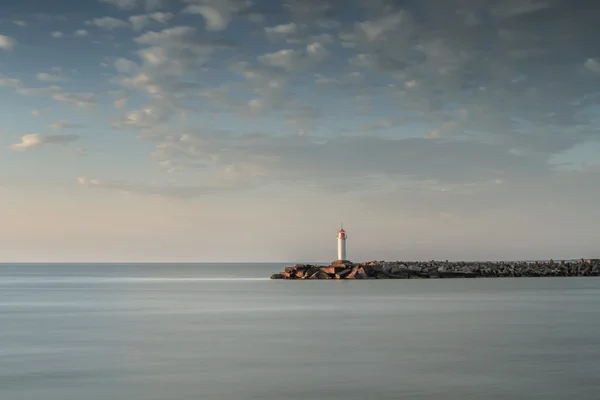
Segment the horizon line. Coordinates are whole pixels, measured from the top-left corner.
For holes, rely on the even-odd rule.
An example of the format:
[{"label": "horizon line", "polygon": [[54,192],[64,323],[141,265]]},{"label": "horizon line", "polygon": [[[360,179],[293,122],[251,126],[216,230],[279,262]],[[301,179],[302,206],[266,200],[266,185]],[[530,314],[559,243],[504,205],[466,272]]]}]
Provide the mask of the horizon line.
[{"label": "horizon line", "polygon": [[[105,265],[110,264],[154,264],[159,265],[172,264],[176,264],[180,265],[185,264],[322,264],[330,263],[333,261],[308,261],[305,260],[301,261],[50,261],[46,262],[42,261],[0,261],[0,266],[5,265],[34,265],[77,264],[101,264]],[[600,257],[577,257],[575,258],[554,258],[532,259],[505,259],[483,260],[470,260],[466,259],[456,260],[403,260],[399,259],[395,260],[365,260],[354,263],[377,262],[436,262],[514,262],[557,261],[571,261],[597,259]]]}]

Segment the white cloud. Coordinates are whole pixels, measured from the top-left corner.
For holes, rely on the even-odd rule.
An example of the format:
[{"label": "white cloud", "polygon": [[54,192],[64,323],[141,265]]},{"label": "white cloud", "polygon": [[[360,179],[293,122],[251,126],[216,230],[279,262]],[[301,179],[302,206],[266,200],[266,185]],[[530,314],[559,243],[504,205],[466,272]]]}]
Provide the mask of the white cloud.
[{"label": "white cloud", "polygon": [[39,96],[50,95],[61,91],[62,89],[61,87],[54,85],[53,86],[41,88],[18,88],[17,91],[18,94],[25,95]]},{"label": "white cloud", "polygon": [[120,8],[127,9],[129,9],[134,8],[138,6],[140,2],[139,0],[100,0],[101,3],[106,3],[111,4]]},{"label": "white cloud", "polygon": [[31,113],[32,115],[37,117],[41,116],[41,111],[39,110],[32,110]]},{"label": "white cloud", "polygon": [[174,16],[174,14],[170,12],[156,12],[148,14],[151,19],[157,22],[162,24],[166,24],[170,21],[171,21]]},{"label": "white cloud", "polygon": [[584,63],[584,66],[591,71],[595,72],[600,73],[600,63],[598,60],[590,58]]},{"label": "white cloud", "polygon": [[518,17],[519,16],[533,13],[552,7],[552,6],[548,1],[534,0],[509,0],[502,2],[491,10],[494,14],[502,18]]},{"label": "white cloud", "polygon": [[107,3],[118,7],[124,9],[130,9],[134,8],[138,6],[140,2],[139,0],[100,0],[100,2],[105,3]]},{"label": "white cloud", "polygon": [[143,30],[147,26],[151,23],[151,18],[147,15],[135,15],[129,17],[129,21],[131,24],[133,29],[137,31]]},{"label": "white cloud", "polygon": [[70,122],[65,120],[61,120],[51,124],[47,127],[54,130],[71,129],[75,129],[82,128],[82,126],[80,125],[75,124],[71,123]]},{"label": "white cloud", "polygon": [[264,28],[266,38],[275,42],[281,41],[292,44],[308,44],[316,42],[323,44],[332,44],[335,42],[335,38],[331,33],[322,32],[312,24],[299,24],[295,22],[290,22],[285,24],[281,24]]},{"label": "white cloud", "polygon": [[128,59],[122,58],[117,58],[114,63],[115,69],[120,73],[126,73],[134,71],[138,68],[138,65],[134,62]]},{"label": "white cloud", "polygon": [[138,31],[142,30],[148,26],[153,22],[163,24],[167,24],[174,16],[174,14],[169,12],[154,12],[154,13],[138,15],[130,16],[129,21],[131,25],[134,30]]},{"label": "white cloud", "polygon": [[216,7],[204,5],[190,5],[185,11],[189,13],[193,13],[202,15],[205,20],[206,25],[206,29],[210,31],[218,31],[226,29],[231,21],[231,14],[226,11],[220,10]]},{"label": "white cloud", "polygon": [[242,104],[236,104],[237,99],[226,99],[224,90],[214,91],[211,93],[207,93],[207,96],[214,96],[215,102],[221,108],[228,108],[232,111],[243,112],[248,112],[254,114],[275,109],[283,108],[290,100],[290,96],[286,89],[288,77],[286,73],[278,68],[262,66],[252,66],[246,62],[242,62],[231,65],[229,71],[241,75],[246,81],[245,88],[249,90],[253,96],[258,96]]},{"label": "white cloud", "polygon": [[2,78],[0,78],[0,88],[1,86],[10,87],[20,87],[22,86],[22,82],[18,79]]},{"label": "white cloud", "polygon": [[86,21],[86,25],[92,25],[103,29],[110,30],[114,30],[120,28],[125,28],[129,26],[127,22],[113,17],[104,17],[100,18],[96,18],[90,21]]},{"label": "white cloud", "polygon": [[113,107],[116,109],[120,109],[126,106],[128,100],[127,98],[123,98],[121,99],[115,100],[113,103]]},{"label": "white cloud", "polygon": [[272,27],[265,27],[264,29],[267,34],[276,35],[293,35],[298,33],[298,26],[295,22],[291,22],[287,24],[282,24]]},{"label": "white cloud", "polygon": [[281,68],[288,71],[293,71],[298,69],[310,67],[328,57],[329,53],[320,43],[311,43],[306,47],[305,51],[287,49],[283,49],[272,53],[265,54],[259,57],[259,61],[266,65],[273,67]]},{"label": "white cloud", "polygon": [[246,9],[250,6],[251,2],[240,0],[185,0],[189,3],[197,3],[190,5],[183,10],[184,13],[196,14],[200,15],[204,18],[206,29],[210,31],[221,31],[226,29],[231,22],[234,15]]},{"label": "white cloud", "polygon": [[[133,40],[137,43],[146,46],[137,52],[143,61],[142,66],[143,75],[138,75],[158,87],[169,87],[178,84],[178,79],[187,74],[198,70],[210,57],[217,49],[230,47],[230,44],[221,40],[211,40],[194,28],[186,26],[171,27],[158,32],[154,31],[147,32]],[[131,85],[133,77],[124,79],[120,82]],[[143,90],[149,92],[146,85]],[[185,85],[189,87],[189,81]]]},{"label": "white cloud", "polygon": [[349,58],[349,64],[353,66],[368,69],[376,67],[378,60],[376,56],[372,54],[359,53],[354,55]]},{"label": "white cloud", "polygon": [[118,7],[122,9],[132,9],[140,7],[144,7],[145,9],[149,11],[157,9],[163,7],[165,1],[161,0],[99,0],[100,2],[110,4]]},{"label": "white cloud", "polygon": [[313,43],[309,44],[306,48],[307,55],[313,60],[317,61],[321,61],[328,57],[329,53],[321,44],[317,42],[318,43]]},{"label": "white cloud", "polygon": [[152,76],[144,72],[142,72],[130,77],[121,78],[118,82],[121,86],[130,89],[141,91],[147,94],[152,95],[158,95],[164,92],[166,90],[161,86],[160,82],[156,81]]},{"label": "white cloud", "polygon": [[137,43],[145,45],[158,45],[181,44],[193,45],[196,41],[201,43],[204,42],[203,37],[195,28],[187,26],[178,26],[176,27],[168,28],[161,31],[154,31],[148,32],[134,39]]},{"label": "white cloud", "polygon": [[55,31],[51,33],[51,36],[54,38],[60,38],[64,37],[64,33],[60,31]]},{"label": "white cloud", "polygon": [[84,37],[89,35],[89,32],[87,30],[81,29],[74,32],[74,36],[79,37]]},{"label": "white cloud", "polygon": [[369,42],[375,41],[388,32],[393,32],[399,25],[405,21],[407,17],[404,12],[400,12],[385,16],[384,16],[376,20],[372,20],[360,23],[357,24],[358,28],[365,36]]},{"label": "white cloud", "polygon": [[64,81],[67,79],[66,78],[59,75],[46,73],[38,73],[36,76],[37,79],[41,81],[48,82],[57,82]]},{"label": "white cloud", "polygon": [[424,137],[427,139],[437,139],[441,138],[441,135],[442,133],[440,129],[434,129],[426,133]]},{"label": "white cloud", "polygon": [[121,129],[132,128],[137,129],[142,128],[152,128],[160,124],[168,121],[168,114],[164,108],[156,106],[147,106],[145,108],[127,113],[124,117],[112,124],[116,127]]},{"label": "white cloud", "polygon": [[226,182],[214,183],[209,182],[202,185],[177,185],[168,183],[166,184],[133,184],[114,181],[103,181],[95,179],[91,179],[81,176],[76,179],[80,186],[90,189],[101,189],[117,191],[125,194],[158,197],[168,197],[185,199],[209,195],[226,191],[239,190],[240,186],[234,186]]},{"label": "white cloud", "polygon": [[21,20],[16,20],[12,22],[14,23],[14,24],[21,27],[27,27],[28,25],[29,24],[25,21]]},{"label": "white cloud", "polygon": [[85,108],[89,107],[96,103],[96,96],[91,93],[79,93],[59,92],[61,93],[56,93],[51,97],[56,101],[68,103],[74,105],[78,107]]},{"label": "white cloud", "polygon": [[17,43],[13,38],[3,35],[0,34],[0,50],[8,50],[8,51],[13,49]]},{"label": "white cloud", "polygon": [[21,137],[21,142],[10,146],[11,149],[17,151],[23,151],[47,145],[67,145],[76,140],[79,139],[79,135],[71,134],[28,134]]}]

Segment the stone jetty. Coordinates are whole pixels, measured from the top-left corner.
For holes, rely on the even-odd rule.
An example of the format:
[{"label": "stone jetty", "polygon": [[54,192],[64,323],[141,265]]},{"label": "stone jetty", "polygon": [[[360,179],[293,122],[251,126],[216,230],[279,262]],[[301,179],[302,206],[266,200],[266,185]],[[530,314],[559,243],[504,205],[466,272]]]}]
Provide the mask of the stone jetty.
[{"label": "stone jetty", "polygon": [[555,262],[554,260],[529,262],[460,262],[438,261],[421,262],[413,261],[374,261],[362,263],[353,263],[349,261],[336,261],[329,265],[298,264],[287,268],[283,271],[272,275],[270,279],[287,279],[291,280],[318,279],[343,280],[370,279],[419,279],[452,278],[483,278],[534,277],[583,277],[600,276],[600,259],[581,259],[577,261],[563,261]]}]

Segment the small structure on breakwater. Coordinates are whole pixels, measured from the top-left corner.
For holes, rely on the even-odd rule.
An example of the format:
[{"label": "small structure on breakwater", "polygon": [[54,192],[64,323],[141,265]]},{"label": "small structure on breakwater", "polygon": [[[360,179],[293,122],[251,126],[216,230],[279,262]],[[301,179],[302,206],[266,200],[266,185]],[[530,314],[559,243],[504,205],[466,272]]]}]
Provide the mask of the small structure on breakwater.
[{"label": "small structure on breakwater", "polygon": [[346,242],[347,236],[342,224],[339,231],[337,236],[338,252],[338,257],[336,261],[339,262],[345,262],[349,263],[351,262],[347,261],[346,252]]}]

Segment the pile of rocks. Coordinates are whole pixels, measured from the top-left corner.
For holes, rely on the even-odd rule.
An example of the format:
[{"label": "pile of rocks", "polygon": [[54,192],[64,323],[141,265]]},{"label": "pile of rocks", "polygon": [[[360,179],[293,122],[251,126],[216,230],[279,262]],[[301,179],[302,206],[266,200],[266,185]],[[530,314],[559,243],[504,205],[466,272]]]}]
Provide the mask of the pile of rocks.
[{"label": "pile of rocks", "polygon": [[423,278],[465,278],[488,277],[556,277],[579,276],[600,276],[600,259],[587,260],[581,259],[577,261],[569,262],[561,261],[556,263],[552,260],[543,262],[465,262],[432,261],[428,262],[374,261],[356,264],[346,261],[337,261],[327,266],[307,264],[298,264],[294,266],[285,268],[283,272],[271,275],[271,279],[365,279],[400,279]]}]

